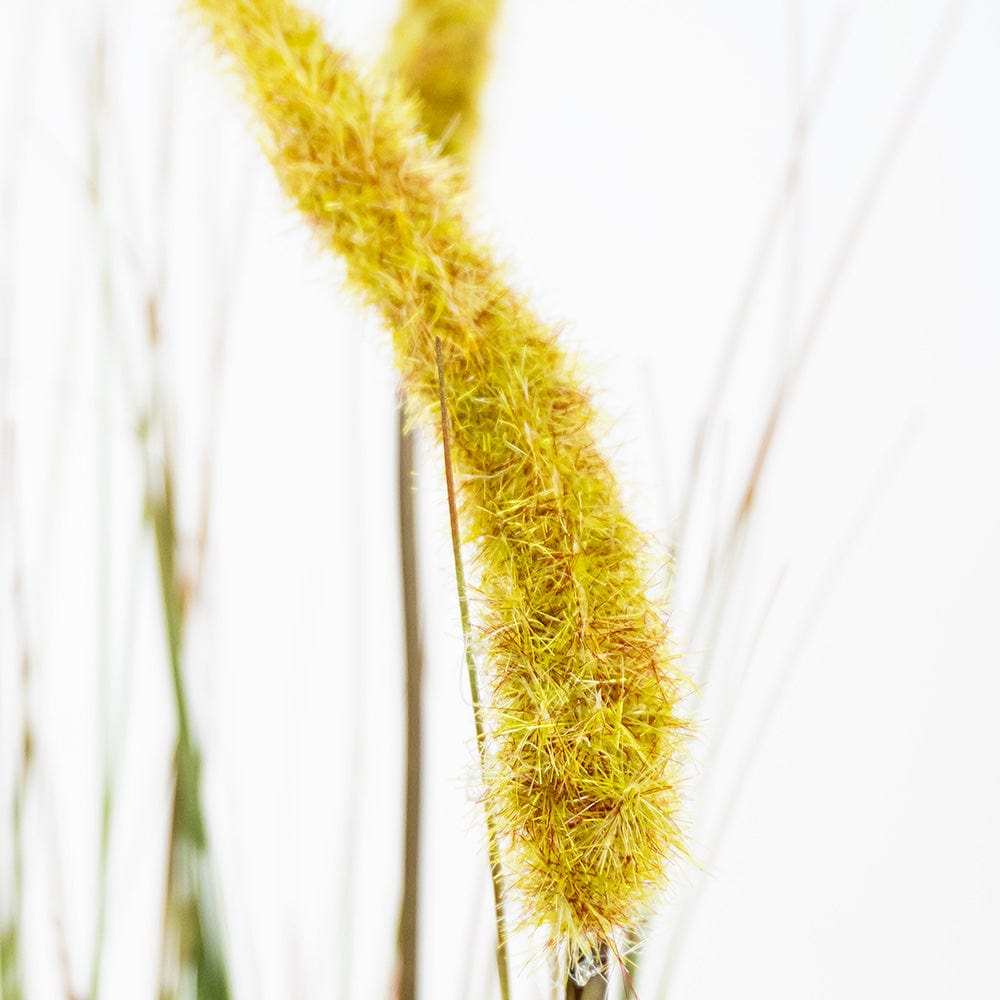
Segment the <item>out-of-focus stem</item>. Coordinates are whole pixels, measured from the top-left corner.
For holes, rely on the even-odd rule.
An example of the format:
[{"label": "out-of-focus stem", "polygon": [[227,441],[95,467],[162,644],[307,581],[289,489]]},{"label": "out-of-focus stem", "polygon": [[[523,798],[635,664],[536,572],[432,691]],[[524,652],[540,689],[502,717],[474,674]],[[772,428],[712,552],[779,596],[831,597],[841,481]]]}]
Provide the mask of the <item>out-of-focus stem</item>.
[{"label": "out-of-focus stem", "polygon": [[[478,677],[473,647],[468,597],[461,548],[453,469],[452,465],[448,415],[441,342],[438,337],[435,345],[438,371],[441,425],[451,536],[465,655],[474,717],[477,747],[481,768],[485,770],[485,732],[479,692]],[[489,801],[483,803],[487,830],[489,859],[494,898],[497,930],[497,965],[502,1000],[509,1000],[509,979],[503,895],[503,879],[501,867],[499,843]]]},{"label": "out-of-focus stem", "polygon": [[[0,529],[10,530],[12,558],[11,594],[14,623],[20,634],[14,666],[18,676],[20,737],[14,773],[10,813],[2,815],[4,864],[10,863],[11,879],[8,896],[6,883],[0,885],[0,997],[4,1000],[22,1000],[24,970],[21,931],[24,890],[24,814],[33,766],[33,733],[29,699],[32,671],[32,663],[24,604],[24,589],[18,545],[15,475],[15,429],[11,404],[13,322],[15,290],[14,267],[16,252],[14,219],[26,143],[27,99],[15,102],[13,116],[6,124],[7,151],[0,159]],[[42,4],[30,6],[32,20],[12,51],[17,63],[10,78],[24,83],[23,93],[30,93],[34,52],[40,32],[32,30]]]},{"label": "out-of-focus stem", "polygon": [[588,981],[582,985],[577,984],[572,975],[567,977],[565,993],[566,1000],[606,1000],[608,985],[608,975],[610,964],[609,951],[607,945],[602,945],[599,954],[595,956],[597,960],[595,969]]},{"label": "out-of-focus stem", "polygon": [[27,649],[22,649],[21,670],[22,725],[21,748],[15,779],[11,823],[12,858],[13,866],[12,902],[9,921],[0,934],[0,995],[5,1000],[21,1000],[24,995],[21,934],[24,894],[24,812],[33,758],[33,737],[27,702],[30,684],[31,662]]},{"label": "out-of-focus stem", "polygon": [[[160,991],[161,1000],[171,1000],[179,995],[177,973],[192,974],[197,990],[197,1000],[229,1000],[228,972],[219,936],[207,854],[207,839],[201,800],[199,751],[192,728],[189,699],[183,671],[182,648],[187,606],[185,585],[177,565],[178,536],[172,461],[154,391],[147,434],[157,432],[162,452],[154,459],[147,444],[146,504],[154,535],[177,729],[174,766],[174,789],[165,898]],[[160,331],[155,298],[149,304],[150,343],[156,345]]]},{"label": "out-of-focus stem", "polygon": [[[915,119],[959,25],[966,6],[965,0],[955,0],[946,9],[926,48],[897,113],[885,136],[818,292],[772,400],[768,416],[758,441],[755,457],[740,503],[734,514],[723,552],[732,554],[745,536],[761,477],[791,395],[796,387],[818,339],[825,318],[856,246],[863,234],[893,163]],[[658,996],[662,1000],[670,996],[677,962],[694,922],[694,917],[704,898],[701,881],[685,905],[685,920],[679,921],[669,940]],[[723,836],[733,814],[733,803],[743,788],[740,782],[714,835],[713,852],[718,850],[719,838]],[[758,734],[745,758],[743,768],[747,770],[761,741]]]},{"label": "out-of-focus stem", "polygon": [[8,509],[8,519],[11,530],[12,562],[12,609],[15,626],[19,634],[18,657],[20,735],[18,757],[15,769],[11,807],[10,860],[12,871],[10,910],[0,931],[0,999],[5,1000],[24,1000],[24,958],[22,934],[24,903],[25,840],[24,833],[25,810],[34,769],[34,732],[30,704],[33,664],[29,639],[21,558],[17,548],[19,538],[16,499],[13,483],[15,462],[13,426],[4,414],[0,427],[4,448],[2,465],[0,469],[0,499]]},{"label": "out-of-focus stem", "polygon": [[89,999],[96,1000],[99,996],[106,929],[109,861],[114,792],[114,773],[111,749],[111,673],[110,550],[111,544],[110,513],[111,450],[109,413],[110,377],[112,366],[112,269],[106,222],[103,212],[104,180],[101,127],[105,101],[106,36],[102,25],[95,44],[91,107],[91,155],[89,192],[97,245],[102,334],[100,374],[102,385],[97,447],[99,458],[98,508],[98,536],[100,541],[98,556],[98,738],[100,746],[101,787],[96,927],[94,932]]},{"label": "out-of-focus stem", "polygon": [[421,779],[423,654],[419,623],[419,597],[413,485],[414,461],[414,436],[406,430],[403,404],[399,406],[398,459],[399,522],[405,652],[405,695],[406,741],[403,888],[398,938],[400,983],[399,992],[400,1000],[416,1000],[418,986],[417,980],[419,885],[419,859],[422,785]]},{"label": "out-of-focus stem", "polygon": [[[228,1000],[229,990],[225,961],[213,926],[215,917],[206,876],[206,838],[200,791],[200,756],[192,734],[188,699],[183,675],[181,655],[184,619],[183,591],[176,572],[175,554],[176,535],[170,471],[165,463],[163,471],[162,494],[151,496],[150,514],[154,529],[178,731],[175,753],[175,779],[164,918],[163,971],[165,979],[169,976],[167,950],[171,943],[177,950],[178,968],[195,970],[198,1000]],[[161,998],[176,996],[176,989],[161,980]]]}]

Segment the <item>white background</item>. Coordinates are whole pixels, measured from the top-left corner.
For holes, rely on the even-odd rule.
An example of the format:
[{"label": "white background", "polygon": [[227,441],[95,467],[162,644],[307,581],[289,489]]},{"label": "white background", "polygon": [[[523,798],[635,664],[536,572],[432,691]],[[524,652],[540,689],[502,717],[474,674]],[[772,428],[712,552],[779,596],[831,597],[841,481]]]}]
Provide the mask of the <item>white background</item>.
[{"label": "white background", "polygon": [[[694,866],[676,874],[664,920],[652,925],[640,996],[654,998],[1000,997],[1000,742],[998,393],[1000,317],[1000,4],[971,1],[953,26],[946,2],[506,0],[475,161],[473,213],[522,288],[582,356],[609,420],[608,442],[639,518],[666,549],[677,529],[693,443],[745,284],[763,259],[753,302],[713,424],[673,589],[675,635],[692,675],[711,673],[692,712],[702,722],[689,806]],[[0,786],[8,809],[20,712],[18,658],[28,648],[37,754],[28,806],[25,928],[31,998],[61,997],[66,973],[82,995],[90,979],[95,922],[102,736],[110,731],[116,776],[104,997],[154,997],[174,726],[136,428],[156,380],[169,415],[187,538],[194,539],[210,451],[211,519],[204,583],[194,608],[185,656],[205,755],[207,804],[237,998],[386,997],[392,976],[401,857],[402,698],[395,492],[395,382],[385,333],[343,286],[340,265],[320,254],[279,194],[253,141],[251,123],[194,25],[170,3],[6,0],[0,37],[0,413],[4,426],[0,505]],[[418,477],[428,678],[421,976],[427,998],[491,995],[489,906],[439,456],[425,438]],[[725,536],[782,370],[813,329],[816,339],[786,405],[724,611],[699,597],[712,540]],[[332,37],[371,64],[383,51],[395,4],[343,0],[322,7]],[[533,941],[517,942],[518,998],[548,996]],[[146,300],[157,294],[164,334],[155,366],[145,334]],[[101,33],[106,39],[105,101],[95,113],[93,71]],[[9,891],[9,832],[4,824],[2,874]],[[777,198],[781,228],[763,240]]]}]

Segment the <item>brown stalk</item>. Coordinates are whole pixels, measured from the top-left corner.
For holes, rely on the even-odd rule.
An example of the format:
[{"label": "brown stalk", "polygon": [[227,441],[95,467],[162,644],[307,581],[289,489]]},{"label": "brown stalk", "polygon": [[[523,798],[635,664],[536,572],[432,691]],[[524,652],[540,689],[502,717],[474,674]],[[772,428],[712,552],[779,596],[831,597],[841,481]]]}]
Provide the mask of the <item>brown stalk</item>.
[{"label": "brown stalk", "polygon": [[403,860],[403,888],[398,936],[399,976],[399,1000],[416,1000],[418,986],[417,980],[419,885],[419,861],[422,785],[421,759],[423,708],[422,704],[423,654],[419,622],[419,599],[413,479],[414,471],[414,438],[406,428],[405,411],[402,400],[398,409],[398,458],[397,475],[405,655],[405,707],[406,729],[404,845]]},{"label": "brown stalk", "polygon": [[608,988],[608,977],[610,966],[610,957],[608,949],[604,944],[597,959],[597,967],[593,974],[585,984],[581,985],[576,982],[571,974],[567,978],[565,988],[565,1000],[606,1000]]}]

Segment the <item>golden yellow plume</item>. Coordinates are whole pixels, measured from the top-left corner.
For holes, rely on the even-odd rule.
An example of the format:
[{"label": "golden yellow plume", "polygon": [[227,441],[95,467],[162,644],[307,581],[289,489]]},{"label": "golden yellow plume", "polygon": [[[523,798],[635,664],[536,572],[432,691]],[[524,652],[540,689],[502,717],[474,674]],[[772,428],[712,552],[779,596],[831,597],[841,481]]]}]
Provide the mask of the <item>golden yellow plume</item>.
[{"label": "golden yellow plume", "polygon": [[463,155],[471,145],[478,130],[478,103],[489,60],[489,39],[499,6],[499,0],[405,0],[393,33],[389,62],[421,100],[421,121],[428,136],[439,143],[443,152],[453,155]]},{"label": "golden yellow plume", "polygon": [[462,183],[453,161],[437,156],[417,128],[414,107],[397,93],[362,80],[349,59],[326,44],[316,21],[285,0],[190,0],[234,64],[264,126],[266,151],[281,183],[324,244],[343,256],[352,285],[379,311],[392,333],[397,361],[411,402],[430,419],[439,412],[435,337],[441,338],[454,459],[460,477],[464,531],[476,547],[482,629],[487,655],[489,768],[484,777],[486,801],[503,837],[508,880],[530,922],[546,925],[552,945],[566,956],[588,954],[643,917],[682,841],[677,827],[679,770],[685,730],[675,711],[682,684],[669,658],[663,610],[649,597],[645,540],[623,510],[614,476],[595,443],[592,402],[554,336],[509,286],[487,250],[469,234],[461,210]]}]

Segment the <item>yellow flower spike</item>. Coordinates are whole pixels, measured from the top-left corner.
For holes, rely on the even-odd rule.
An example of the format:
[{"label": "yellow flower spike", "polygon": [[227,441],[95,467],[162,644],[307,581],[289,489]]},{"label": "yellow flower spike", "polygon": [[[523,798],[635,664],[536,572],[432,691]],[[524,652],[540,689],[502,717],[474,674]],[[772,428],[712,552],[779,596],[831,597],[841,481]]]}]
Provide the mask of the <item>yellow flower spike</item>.
[{"label": "yellow flower spike", "polygon": [[426,132],[449,155],[465,155],[478,131],[478,98],[485,79],[489,58],[489,39],[499,6],[499,0],[404,0],[402,11],[394,29],[389,62],[421,100],[421,119]]},{"label": "yellow flower spike", "polygon": [[308,219],[321,242],[345,258],[349,279],[392,329],[396,357],[411,401],[430,420],[440,412],[435,338],[440,336],[449,400],[450,440],[461,487],[463,529],[476,547],[480,613],[491,698],[486,708],[490,766],[484,776],[485,797],[504,844],[507,879],[529,923],[547,927],[551,946],[569,963],[615,946],[616,932],[638,923],[662,888],[670,860],[683,849],[678,826],[680,763],[687,728],[675,711],[685,685],[670,660],[663,611],[649,596],[645,540],[622,508],[617,484],[595,441],[593,404],[554,335],[509,287],[487,250],[469,234],[461,212],[462,181],[453,162],[436,154],[418,130],[414,108],[396,92],[362,80],[347,57],[325,44],[317,21],[284,0],[188,0],[231,56],[265,128],[265,148],[282,185]]}]

